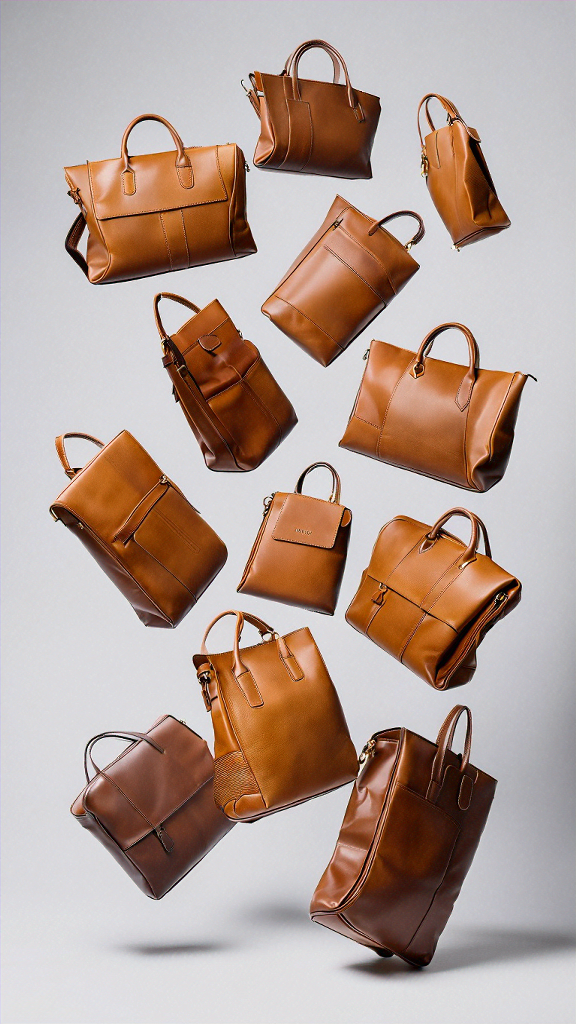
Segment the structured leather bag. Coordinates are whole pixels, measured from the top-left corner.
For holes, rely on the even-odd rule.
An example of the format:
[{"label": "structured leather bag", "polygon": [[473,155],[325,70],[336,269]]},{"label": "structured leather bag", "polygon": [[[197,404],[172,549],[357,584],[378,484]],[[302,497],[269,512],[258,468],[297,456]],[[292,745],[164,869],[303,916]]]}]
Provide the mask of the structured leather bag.
[{"label": "structured leather bag", "polygon": [[[66,249],[92,284],[113,283],[240,257],[257,251],[246,217],[245,160],[242,151],[234,144],[219,146],[185,148],[179,135],[170,123],[158,115],[144,114],[134,119],[127,127],[122,140],[120,158],[87,163],[64,169],[69,192],[80,211],[66,238]],[[148,120],[158,121],[168,129],[176,147],[175,151],[137,156],[128,155],[128,137],[137,123]],[[77,249],[86,225],[89,229],[86,258]]]},{"label": "structured leather bag", "polygon": [[[237,589],[241,592],[332,615],[336,607],[346,560],[351,528],[352,512],[340,503],[341,480],[334,467],[326,463],[314,463],[300,475],[294,493],[275,492],[265,500],[263,518],[240,583]],[[302,487],[307,474],[317,467],[326,467],[332,475],[332,493],[328,501],[302,494]]]},{"label": "structured leather bag", "polygon": [[[362,944],[385,958],[394,954],[413,965],[429,965],[474,857],[489,813],[497,784],[496,780],[471,764],[472,719],[469,708],[458,705],[449,713],[435,744],[402,727],[375,733],[360,755],[361,769],[350,798],[334,854],[315,891],[310,908],[312,920]],[[467,717],[467,732],[462,756],[451,750],[456,725],[463,712]]]},{"label": "structured leather bag", "polygon": [[[521,583],[492,560],[486,527],[476,515],[464,508],[452,508],[431,527],[407,517],[397,517],[383,527],[376,540],[368,568],[363,573],[359,588],[346,613],[347,622],[438,690],[442,690],[467,683],[476,670],[476,650],[489,629],[520,603]],[[467,544],[443,530],[444,524],[454,515],[468,517],[471,525],[471,540]],[[485,554],[479,552],[480,533],[484,536]]]},{"label": "structured leather bag", "polygon": [[[211,712],[215,739],[214,800],[229,818],[251,821],[319,795],[351,781],[356,775],[357,761],[340,702],[321,655],[309,630],[299,629],[281,637],[262,620],[245,612],[225,611],[216,617],[206,629],[200,653],[193,657],[207,710]],[[234,650],[221,654],[208,654],[206,640],[214,624],[225,615],[236,615]],[[260,632],[262,642],[253,647],[239,649],[244,621],[254,625]]]},{"label": "structured leather bag", "polygon": [[[147,626],[174,627],[183,619],[224,565],[228,554],[224,543],[128,431],[123,431],[106,445],[89,434],[67,433],[56,438],[57,453],[70,481],[49,509],[54,519],[61,522],[76,534],[104,571],[131,604],[138,617]],[[70,438],[83,438],[98,446],[100,450],[83,468],[71,468],[64,444]]]},{"label": "structured leather bag", "polygon": [[[78,822],[97,838],[149,898],[160,899],[204,858],[234,824],[216,806],[213,799],[213,759],[204,740],[179,720],[167,715],[162,717],[145,733],[117,731],[99,734],[91,739],[85,749],[84,763],[87,785],[71,806],[71,812]],[[130,744],[119,757],[101,771],[93,761],[92,751],[97,741],[107,737],[129,740]],[[90,778],[90,764],[95,774]]]},{"label": "structured leather bag", "polygon": [[[417,353],[379,341],[371,341],[365,370],[353,410],[340,446],[378,460],[471,490],[486,491],[502,478],[510,456],[521,395],[529,375],[480,369],[478,345],[470,330],[462,324],[446,323],[437,327],[425,337]],[[467,341],[469,361],[467,366],[431,358],[429,354],[436,338],[450,327],[461,331]]]},{"label": "structured leather bag", "polygon": [[[408,251],[424,237],[424,225],[419,215],[410,211],[399,211],[379,220],[371,219],[338,195],[319,230],[301,253],[263,306],[262,311],[279,329],[325,367],[332,362],[397,295],[420,267]],[[418,224],[418,231],[405,245],[383,228],[383,224],[402,216],[414,218]]]},{"label": "structured leather bag", "polygon": [[[481,148],[478,132],[466,124],[454,104],[443,96],[431,93],[423,97],[418,108],[418,126],[421,148],[421,169],[433,202],[453,241],[453,248],[458,249],[510,227],[510,221],[499,200]],[[429,109],[430,99],[438,99],[447,114],[447,124],[438,130],[434,126]],[[431,133],[422,138],[420,116],[423,105]]]},{"label": "structured leather bag", "polygon": [[[309,173],[355,179],[372,177],[370,156],[380,114],[380,101],[378,97],[356,90],[352,86],[344,59],[332,45],[322,40],[310,40],[300,45],[289,57],[280,76],[257,72],[250,74],[251,89],[245,91],[260,120],[260,135],[254,155],[254,165],[267,169]],[[302,55],[313,47],[323,50],[331,57],[334,71],[333,82],[304,80],[299,77],[299,66]],[[340,68],[344,74],[345,84],[340,84]]]},{"label": "structured leather bag", "polygon": [[[207,466],[212,470],[236,472],[255,469],[272,453],[297,423],[295,411],[264,362],[256,346],[242,336],[218,301],[214,300],[202,310],[183,297],[170,293],[161,293],[155,296],[154,307],[156,323],[162,342],[163,362],[172,382],[174,398],[180,405],[199,444]],[[160,298],[171,299],[192,310],[195,315],[171,336],[166,333],[159,314]]]}]

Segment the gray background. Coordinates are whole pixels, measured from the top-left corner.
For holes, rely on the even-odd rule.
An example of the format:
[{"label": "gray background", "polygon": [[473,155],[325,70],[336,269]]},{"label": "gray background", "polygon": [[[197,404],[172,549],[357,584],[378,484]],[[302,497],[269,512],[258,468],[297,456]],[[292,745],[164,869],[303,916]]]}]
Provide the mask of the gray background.
[{"label": "gray background", "polygon": [[[96,2],[8,2],[3,5],[3,178],[4,756],[4,1019],[8,1022],[187,1022],[191,1024],[336,1024],[360,1020],[415,1024],[563,1024],[572,1019],[573,803],[572,773],[573,505],[571,444],[573,292],[571,230],[573,211],[572,110],[573,4],[550,2]],[[349,788],[254,825],[237,827],[187,880],[158,905],[144,898],[101,847],[72,821],[67,808],[82,786],[81,753],[87,738],[109,728],[145,729],[164,711],[183,718],[209,739],[211,730],[190,661],[205,625],[220,609],[238,604],[268,617],[282,633],[308,623],[326,657],[359,748],[375,730],[402,724],[432,738],[451,705],[465,698],[475,712],[474,762],[500,779],[495,805],[472,870],[432,966],[424,972],[384,960],[308,922],[307,902],[333,850]],[[310,37],[325,37],[345,54],[354,84],[382,98],[382,116],[373,152],[374,180],[354,182],[252,171],[248,176],[249,218],[260,252],[246,260],[105,288],[90,287],[62,247],[75,211],[63,180],[62,165],[117,156],[125,124],[142,111],[159,112],[175,124],[188,146],[237,141],[251,158],[259,126],[238,82],[253,69],[278,72],[291,48]],[[337,449],[363,370],[362,354],[373,336],[410,348],[444,320],[461,320],[474,330],[485,367],[536,374],[524,392],[513,456],[505,480],[487,495],[472,495]],[[130,429],[224,538],[230,551],[227,567],[177,631],[146,630],[80,545],[49,518],[48,505],[66,484],[52,444],[55,434],[79,428],[107,441],[124,427]],[[431,523],[447,508],[464,502],[488,524],[495,559],[524,582],[523,603],[482,644],[476,677],[464,691],[438,694],[346,625],[343,617],[380,526],[401,512]],[[208,473],[163,374],[151,306],[156,288],[179,291],[202,306],[217,295],[245,335],[255,341],[297,408],[300,425],[267,463],[241,478]],[[374,218],[405,207],[422,212],[428,233],[414,253],[422,268],[404,292],[330,369],[322,368],[279,333],[259,312],[261,303],[323,218],[337,191]],[[335,462],[355,520],[338,614],[332,620],[234,593],[268,492],[292,488],[302,468],[318,458]],[[418,100],[431,88],[451,97],[483,137],[485,153],[513,228],[456,255],[421,180],[415,117]],[[171,140],[159,125],[143,125],[132,136],[134,151],[169,149]],[[464,361],[464,342],[453,332],[437,344],[437,356]],[[327,78],[330,61],[320,52],[304,57],[303,75]],[[232,632],[223,625],[212,641],[226,649]],[[176,306],[165,313],[169,329],[182,322]],[[74,461],[93,454],[76,442]],[[413,228],[406,220],[397,227],[403,240]]]}]

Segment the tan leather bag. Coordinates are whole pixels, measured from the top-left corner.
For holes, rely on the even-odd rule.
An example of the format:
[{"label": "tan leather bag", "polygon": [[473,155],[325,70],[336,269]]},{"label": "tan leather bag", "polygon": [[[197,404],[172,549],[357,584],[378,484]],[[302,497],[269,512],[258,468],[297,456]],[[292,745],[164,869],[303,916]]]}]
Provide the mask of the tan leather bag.
[{"label": "tan leather bag", "polygon": [[[421,100],[418,110],[418,126],[421,148],[421,173],[426,179],[431,198],[453,241],[453,248],[458,249],[510,227],[510,221],[500,203],[480,145],[480,138],[476,130],[467,125],[452,102],[437,94],[428,94]],[[447,125],[437,130],[433,124],[429,109],[430,99],[437,99],[447,113]],[[420,121],[420,113],[423,106],[431,132],[423,140]]]},{"label": "tan leather bag", "polygon": [[[147,626],[174,627],[184,618],[226,562],[227,552],[224,543],[189,503],[177,486],[164,475],[145,450],[128,431],[123,431],[106,445],[89,434],[67,433],[56,438],[57,453],[70,482],[49,509],[54,519],[61,522],[76,534],[103,570],[131,604],[138,617]],[[82,468],[71,468],[65,449],[65,441],[70,438],[83,438],[102,449]]]},{"label": "tan leather bag", "polygon": [[[183,297],[170,293],[159,293],[154,300],[155,320],[162,341],[163,363],[172,381],[174,398],[179,403],[200,446],[208,469],[220,471],[247,471],[255,469],[272,453],[297,423],[295,411],[262,359],[258,349],[238,331],[219,302],[215,300],[202,310]],[[185,306],[196,314],[171,336],[166,333],[160,317],[158,306],[161,298],[168,298]]]},{"label": "tan leather bag", "polygon": [[[425,337],[417,353],[379,341],[371,341],[366,367],[356,401],[340,446],[378,460],[471,490],[486,491],[503,477],[510,456],[521,395],[529,375],[480,369],[478,346],[470,330],[462,324],[446,323],[437,327]],[[463,333],[468,344],[469,364],[465,366],[430,358],[429,353],[437,336],[452,327]]]},{"label": "tan leather bag", "polygon": [[[85,748],[84,763],[87,785],[71,806],[71,812],[78,822],[100,841],[144,893],[152,899],[160,899],[200,861],[234,825],[216,806],[213,799],[213,760],[205,742],[183,722],[165,714],[145,733],[117,731],[99,734],[91,739]],[[103,770],[99,769],[92,758],[93,746],[107,736],[131,741],[130,746]],[[96,774],[90,779],[89,761]]]},{"label": "tan leather bag", "polygon": [[[262,620],[245,612],[225,611],[216,617],[206,629],[200,652],[194,659],[207,710],[211,711],[215,737],[214,796],[217,805],[232,819],[251,821],[319,795],[351,781],[356,775],[357,761],[340,702],[321,655],[308,628],[299,629],[281,637]],[[208,654],[206,640],[214,624],[225,615],[236,615],[234,650],[221,654]],[[240,650],[239,644],[245,620],[260,630],[262,643]]]},{"label": "tan leather bag", "polygon": [[[356,179],[372,177],[370,156],[380,114],[380,98],[356,90],[352,87],[344,59],[332,45],[322,40],[309,40],[298,47],[289,57],[280,75],[263,74],[258,71],[250,74],[251,89],[245,91],[260,120],[260,135],[254,155],[254,165],[267,169],[301,172]],[[299,79],[299,63],[303,54],[314,47],[323,50],[331,57],[334,70],[334,83]],[[345,84],[339,84],[340,66],[344,72]]]},{"label": "tan leather bag", "polygon": [[[144,114],[134,119],[124,132],[119,159],[85,163],[65,170],[69,193],[81,210],[66,238],[66,249],[92,284],[113,283],[240,257],[257,251],[246,217],[245,166],[244,154],[236,145],[185,148],[179,135],[170,123],[158,115]],[[129,134],[138,123],[146,120],[159,121],[169,130],[176,147],[175,151],[129,157],[127,146]],[[86,258],[77,249],[86,225],[89,233]]]},{"label": "tan leather bag", "polygon": [[[355,628],[435,688],[441,690],[465,684],[473,677],[476,667],[476,650],[489,629],[520,603],[521,583],[492,560],[486,527],[476,515],[464,508],[452,508],[431,527],[407,517],[397,517],[383,527],[376,540],[369,565],[362,576],[359,588],[346,613],[346,619]],[[472,526],[470,542],[466,544],[441,528],[454,515],[468,517]],[[484,538],[486,554],[478,553],[481,532]]]},{"label": "tan leather bag", "polygon": [[[442,726],[435,744],[402,727],[375,733],[360,755],[361,769],[348,805],[334,854],[313,896],[310,909],[312,920],[367,947],[385,958],[395,954],[413,965],[424,966],[430,963],[478,847],[496,789],[496,780],[470,764],[472,721],[469,708],[456,705]],[[465,712],[468,718],[464,753],[458,757],[451,749],[457,720]]]},{"label": "tan leather bag", "polygon": [[[410,211],[400,211],[378,220],[371,219],[337,195],[319,230],[295,261],[272,294],[262,306],[262,311],[279,329],[325,367],[332,362],[392,300],[420,267],[408,251],[424,237],[424,225],[419,215]],[[400,216],[410,216],[418,222],[418,231],[404,246],[381,225]]]},{"label": "tan leather bag", "polygon": [[[264,501],[263,519],[238,588],[240,592],[331,615],[336,607],[345,565],[351,529],[352,512],[340,503],[340,478],[334,467],[326,463],[314,463],[300,475],[294,493],[275,492]],[[317,467],[326,467],[332,474],[332,493],[328,501],[301,494],[306,475]]]}]

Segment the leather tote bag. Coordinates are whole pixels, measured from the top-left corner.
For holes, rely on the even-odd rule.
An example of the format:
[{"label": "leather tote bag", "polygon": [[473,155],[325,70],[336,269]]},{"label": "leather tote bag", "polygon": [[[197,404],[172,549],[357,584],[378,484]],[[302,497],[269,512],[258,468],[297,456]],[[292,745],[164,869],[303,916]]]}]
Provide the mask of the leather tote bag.
[{"label": "leather tote bag", "polygon": [[[255,345],[243,337],[219,302],[214,300],[202,310],[181,296],[169,293],[161,293],[155,296],[154,307],[156,323],[162,341],[163,363],[171,379],[174,398],[179,404],[200,446],[206,464],[211,470],[235,472],[254,470],[272,453],[297,423],[297,417],[290,402],[268,369]],[[161,298],[168,298],[185,306],[195,314],[171,337],[165,331],[158,308]]]},{"label": "leather tote bag", "polygon": [[[419,215],[410,211],[400,211],[378,220],[371,219],[338,195],[319,230],[301,253],[263,306],[262,311],[279,329],[325,367],[330,364],[397,295],[420,267],[408,251],[424,237],[424,225]],[[418,231],[405,245],[383,228],[383,224],[401,216],[410,216],[418,222]]]},{"label": "leather tote bag", "polygon": [[[219,146],[185,148],[179,135],[169,122],[157,115],[145,114],[133,119],[123,135],[120,158],[83,164],[64,169],[69,192],[80,211],[66,238],[66,249],[92,284],[114,283],[240,257],[257,251],[246,217],[245,162],[243,152],[234,144]],[[128,138],[135,125],[146,120],[159,121],[168,129],[176,147],[175,151],[138,156],[128,155]],[[86,258],[77,249],[86,225],[89,229]]]},{"label": "leather tote bag", "polygon": [[[193,657],[207,710],[211,711],[215,737],[214,800],[227,816],[235,820],[251,821],[332,790],[352,780],[357,772],[357,760],[339,699],[321,655],[309,630],[297,629],[282,638],[262,620],[245,612],[225,611],[216,617],[206,629],[200,653]],[[225,615],[236,615],[234,650],[221,654],[208,654],[206,640],[214,624]],[[240,640],[245,620],[260,630],[262,643],[240,650]]]},{"label": "leather tote bag", "polygon": [[[462,324],[446,323],[437,327],[425,337],[417,353],[375,340],[371,342],[365,370],[355,404],[340,446],[387,463],[470,490],[487,491],[503,477],[510,456],[521,395],[529,375],[480,369],[478,346],[470,330]],[[436,337],[451,328],[461,331],[468,345],[468,366],[431,358],[429,354]]]},{"label": "leather tote bag", "polygon": [[[476,130],[467,125],[452,102],[437,94],[428,94],[421,100],[418,110],[418,126],[421,148],[421,173],[426,179],[431,198],[453,241],[453,248],[457,249],[497,233],[510,226],[510,221],[499,200],[480,145],[480,138]],[[447,124],[438,130],[434,126],[429,109],[430,99],[438,99],[447,114]],[[423,140],[420,119],[423,105],[430,130]]]},{"label": "leather tote bag", "polygon": [[[407,517],[397,517],[383,527],[376,540],[368,568],[363,573],[359,588],[346,613],[346,619],[355,628],[435,688],[441,690],[465,684],[473,677],[476,667],[476,650],[489,629],[520,602],[521,583],[492,560],[486,527],[476,515],[464,508],[452,508],[431,527]],[[467,545],[441,528],[454,515],[468,517],[471,525],[471,537]],[[478,552],[480,533],[484,536],[485,554]]]},{"label": "leather tote bag", "polygon": [[[318,174],[351,179],[372,178],[370,156],[380,114],[380,102],[378,97],[356,90],[352,86],[344,59],[332,45],[322,40],[309,40],[301,45],[290,55],[280,76],[257,72],[250,74],[251,89],[245,91],[260,120],[260,134],[254,156],[255,166],[268,169]],[[299,77],[300,59],[305,52],[314,48],[322,49],[331,57],[334,71],[334,82],[304,80]],[[340,68],[344,75],[344,84],[340,84]]]},{"label": "leather tote bag", "polygon": [[[352,512],[340,503],[341,480],[334,467],[326,463],[314,463],[300,475],[294,493],[275,492],[265,500],[263,518],[238,588],[240,592],[331,615],[336,607],[346,560],[351,528]],[[307,474],[319,467],[326,467],[332,475],[332,492],[328,501],[302,494],[302,487]]]},{"label": "leather tote bag", "polygon": [[[404,728],[395,728],[374,734],[360,755],[361,769],[347,808],[334,854],[313,896],[310,909],[312,920],[365,946],[384,957],[395,955],[414,965],[425,966],[430,963],[478,847],[496,790],[496,780],[471,764],[472,717],[469,708],[458,705],[449,714],[434,743]],[[467,731],[463,754],[458,756],[451,750],[457,720],[464,712],[467,717]]]},{"label": "leather tote bag", "polygon": [[[49,509],[53,519],[61,522],[76,535],[130,603],[140,620],[147,626],[175,627],[190,610],[224,565],[228,554],[224,543],[128,431],[123,431],[106,445],[88,434],[68,433],[56,438],[57,453],[70,481]],[[71,468],[64,444],[70,438],[84,438],[101,449],[83,468]]]},{"label": "leather tote bag", "polygon": [[[216,806],[213,799],[213,760],[205,742],[183,722],[165,714],[146,733],[106,732],[92,738],[86,746],[84,761],[87,785],[71,806],[71,812],[78,822],[100,841],[144,893],[152,899],[160,899],[204,858],[234,824]],[[123,753],[104,769],[99,769],[92,759],[92,751],[96,743],[107,736],[131,741]],[[91,779],[89,764],[95,773]]]}]

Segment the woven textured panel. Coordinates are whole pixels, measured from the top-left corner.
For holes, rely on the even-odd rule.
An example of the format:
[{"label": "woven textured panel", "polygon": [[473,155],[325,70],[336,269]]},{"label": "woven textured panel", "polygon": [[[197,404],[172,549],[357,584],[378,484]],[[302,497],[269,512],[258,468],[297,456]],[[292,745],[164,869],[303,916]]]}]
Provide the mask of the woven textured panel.
[{"label": "woven textured panel", "polygon": [[247,794],[254,793],[259,793],[257,782],[241,751],[236,751],[215,759],[214,764],[214,796],[216,804],[222,807],[227,803]]}]

